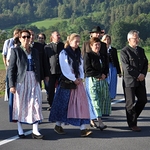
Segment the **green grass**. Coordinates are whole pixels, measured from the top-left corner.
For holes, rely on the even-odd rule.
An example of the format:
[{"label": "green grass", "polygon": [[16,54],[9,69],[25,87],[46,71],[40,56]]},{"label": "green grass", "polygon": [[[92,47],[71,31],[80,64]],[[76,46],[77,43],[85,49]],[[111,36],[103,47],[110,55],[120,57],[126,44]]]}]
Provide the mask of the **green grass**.
[{"label": "green grass", "polygon": [[0,98],[3,97],[4,97],[5,91],[0,91]]},{"label": "green grass", "polygon": [[57,22],[58,23],[62,21],[68,21],[68,19],[52,18],[54,19],[47,19],[42,21],[38,21],[30,24],[28,25],[34,25],[38,27],[39,28],[45,27],[47,30],[50,26],[54,26]]},{"label": "green grass", "polygon": [[150,64],[150,50],[147,50],[146,52],[145,50],[147,58]]},{"label": "green grass", "polygon": [[4,70],[5,68],[3,61],[2,54],[0,52],[0,70]]}]

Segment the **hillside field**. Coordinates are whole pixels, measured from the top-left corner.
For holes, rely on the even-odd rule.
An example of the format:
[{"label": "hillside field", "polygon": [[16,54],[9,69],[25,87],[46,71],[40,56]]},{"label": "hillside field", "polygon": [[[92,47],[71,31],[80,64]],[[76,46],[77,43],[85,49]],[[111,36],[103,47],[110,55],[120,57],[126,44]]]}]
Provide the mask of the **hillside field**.
[{"label": "hillside field", "polygon": [[39,29],[43,27],[47,29],[51,26],[53,26],[57,23],[61,22],[62,21],[68,21],[68,19],[67,19],[54,18],[50,19],[46,19],[41,21],[34,22],[30,24],[27,25],[33,25],[38,27],[36,28],[40,28]]}]

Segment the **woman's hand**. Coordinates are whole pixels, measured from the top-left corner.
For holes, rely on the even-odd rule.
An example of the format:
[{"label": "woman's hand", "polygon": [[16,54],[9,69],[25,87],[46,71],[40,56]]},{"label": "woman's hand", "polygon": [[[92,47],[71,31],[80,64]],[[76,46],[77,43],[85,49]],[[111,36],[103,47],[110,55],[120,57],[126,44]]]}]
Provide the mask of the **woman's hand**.
[{"label": "woman's hand", "polygon": [[77,79],[81,82],[82,82],[82,79],[80,78]]},{"label": "woman's hand", "polygon": [[16,92],[16,88],[15,87],[11,87],[10,90],[11,93],[15,94]]},{"label": "woman's hand", "polygon": [[77,85],[81,84],[79,83],[82,82],[82,79],[78,78],[73,82]]}]

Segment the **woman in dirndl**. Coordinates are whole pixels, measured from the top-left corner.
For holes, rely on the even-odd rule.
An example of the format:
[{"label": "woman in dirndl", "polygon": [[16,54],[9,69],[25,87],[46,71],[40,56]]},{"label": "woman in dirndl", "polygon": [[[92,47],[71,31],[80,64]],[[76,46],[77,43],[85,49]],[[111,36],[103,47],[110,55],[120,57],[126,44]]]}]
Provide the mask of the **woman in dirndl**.
[{"label": "woman in dirndl", "polygon": [[30,41],[30,32],[27,30],[22,30],[19,35],[19,39],[21,43],[21,45],[16,47],[11,50],[11,53],[9,63],[8,73],[10,92],[14,94],[14,97],[12,109],[12,120],[13,122],[17,122],[18,128],[18,135],[21,139],[26,137],[22,128],[22,124],[29,124],[33,125],[32,138],[38,139],[42,139],[43,135],[39,132],[38,127],[38,123],[43,119],[42,112],[42,99],[41,90],[39,82],[40,82],[40,77],[39,58],[38,51],[35,49],[30,47],[29,43]]},{"label": "woman in dirndl", "polygon": [[83,60],[81,57],[81,52],[79,47],[80,37],[78,34],[74,33],[69,36],[68,35],[67,41],[65,45],[65,49],[62,50],[59,55],[59,61],[62,73],[55,95],[50,113],[49,120],[51,122],[56,122],[55,126],[54,131],[59,134],[65,134],[65,132],[62,127],[62,123],[65,123],[70,124],[76,126],[80,126],[81,134],[82,137],[87,136],[91,134],[92,133],[90,130],[86,129],[85,124],[89,124],[90,122],[90,117],[88,103],[84,87],[82,80],[84,78],[83,67]]},{"label": "woman in dirndl", "polygon": [[[91,121],[90,126],[96,128],[100,128],[98,129],[102,130],[108,127],[105,125],[104,124],[102,120],[102,115],[109,115],[111,112],[111,102],[109,93],[108,84],[106,80],[105,79],[107,76],[107,70],[105,62],[105,57],[99,52],[101,46],[100,39],[96,37],[94,37],[90,39],[90,46],[92,50],[91,52],[85,54],[84,57],[84,62],[85,80],[85,86],[89,104],[90,116]],[[99,125],[97,125],[94,121],[94,120],[98,120]]]},{"label": "woman in dirndl", "polygon": [[110,95],[111,99],[114,99],[116,97],[117,85],[117,73],[120,78],[121,76],[121,71],[118,57],[116,48],[112,47],[111,44],[111,36],[107,34],[105,34],[102,38],[102,42],[105,42],[107,47],[107,51],[109,59],[109,74],[107,78],[106,77],[107,83],[108,81]]}]

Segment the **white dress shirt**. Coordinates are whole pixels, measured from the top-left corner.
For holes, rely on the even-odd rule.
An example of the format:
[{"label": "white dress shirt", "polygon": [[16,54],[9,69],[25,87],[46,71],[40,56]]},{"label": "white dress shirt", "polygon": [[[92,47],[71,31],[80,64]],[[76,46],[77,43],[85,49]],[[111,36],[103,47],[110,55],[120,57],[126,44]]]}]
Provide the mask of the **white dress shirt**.
[{"label": "white dress shirt", "polygon": [[[59,55],[59,61],[61,69],[63,75],[70,80],[75,81],[76,79],[75,75],[73,71],[73,69],[71,65],[69,65],[67,56],[65,50],[62,50]],[[83,64],[83,60],[84,59],[80,58],[81,59],[81,63],[79,67],[80,77],[79,78],[83,79],[84,77]]]}]

